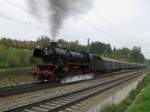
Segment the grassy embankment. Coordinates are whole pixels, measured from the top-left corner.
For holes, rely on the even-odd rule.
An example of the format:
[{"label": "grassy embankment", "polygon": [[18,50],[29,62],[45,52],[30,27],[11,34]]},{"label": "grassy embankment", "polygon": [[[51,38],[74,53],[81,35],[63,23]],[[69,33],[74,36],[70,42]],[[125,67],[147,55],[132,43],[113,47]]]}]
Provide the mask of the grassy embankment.
[{"label": "grassy embankment", "polygon": [[150,112],[150,84],[149,84],[145,87],[147,88],[144,88],[140,94],[139,94],[134,102],[128,110],[127,112]]},{"label": "grassy embankment", "polygon": [[[150,112],[150,71],[145,77],[138,85],[136,89],[132,91],[128,97],[119,104],[117,105],[114,104],[109,106],[108,107],[103,109],[102,111],[105,112]],[[144,91],[141,90],[145,89],[144,90]],[[136,97],[139,96],[138,98]]]}]

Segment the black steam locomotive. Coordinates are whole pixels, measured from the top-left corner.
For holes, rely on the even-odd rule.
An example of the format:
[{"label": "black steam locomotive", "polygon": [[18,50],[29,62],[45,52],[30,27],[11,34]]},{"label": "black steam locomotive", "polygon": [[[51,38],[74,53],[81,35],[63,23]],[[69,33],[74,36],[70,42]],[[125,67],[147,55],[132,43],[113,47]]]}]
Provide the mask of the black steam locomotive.
[{"label": "black steam locomotive", "polygon": [[131,63],[115,60],[107,58],[101,57],[95,54],[91,54],[84,52],[78,52],[71,50],[61,48],[57,46],[57,43],[53,42],[48,47],[44,48],[38,48],[34,49],[33,56],[42,58],[44,64],[41,64],[35,65],[35,70],[34,68],[33,74],[38,80],[42,81],[42,82],[46,80],[51,81],[60,81],[64,78],[72,76],[80,75],[93,74],[98,74],[116,71],[123,70],[128,70],[142,68],[144,67],[144,65],[135,63]]}]

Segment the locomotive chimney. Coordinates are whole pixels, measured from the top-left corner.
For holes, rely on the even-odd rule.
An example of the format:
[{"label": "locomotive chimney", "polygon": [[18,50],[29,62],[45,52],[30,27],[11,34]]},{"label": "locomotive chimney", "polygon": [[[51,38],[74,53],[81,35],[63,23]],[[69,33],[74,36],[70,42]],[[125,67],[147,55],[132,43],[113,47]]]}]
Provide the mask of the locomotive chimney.
[{"label": "locomotive chimney", "polygon": [[57,46],[57,42],[53,41],[52,41],[50,45],[51,45],[52,48],[56,48]]},{"label": "locomotive chimney", "polygon": [[51,43],[50,41],[50,45],[52,48],[56,48],[57,46],[57,41],[56,37],[53,36],[52,39]]},{"label": "locomotive chimney", "polygon": [[53,36],[52,38],[52,42],[57,42],[57,38]]}]

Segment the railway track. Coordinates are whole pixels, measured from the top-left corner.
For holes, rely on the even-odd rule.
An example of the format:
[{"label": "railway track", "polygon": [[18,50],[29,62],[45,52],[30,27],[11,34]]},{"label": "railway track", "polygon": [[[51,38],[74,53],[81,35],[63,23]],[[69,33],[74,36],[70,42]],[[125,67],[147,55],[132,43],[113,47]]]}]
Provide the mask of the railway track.
[{"label": "railway track", "polygon": [[102,78],[112,75],[117,75],[123,73],[132,72],[137,70],[128,70],[130,71],[122,72],[116,72],[104,74],[102,74],[99,76],[92,78],[94,79],[84,80],[73,82],[61,84],[47,83],[42,84],[44,83],[36,83],[21,85],[16,86],[4,87],[0,88],[0,98],[8,97],[11,96],[25,93],[30,92],[37,91],[42,89],[53,88],[65,86],[72,84],[73,84],[86,81],[93,80],[100,78]]},{"label": "railway track", "polygon": [[69,107],[73,106],[73,105],[77,104],[86,99],[94,96],[112,88],[124,83],[128,81],[137,77],[142,76],[140,75],[144,73],[144,71],[142,70],[135,73],[131,73],[127,76],[121,77],[123,78],[117,78],[119,79],[109,81],[102,84],[97,85],[92,87],[86,88],[82,90],[77,91],[67,94],[53,98],[42,101],[35,103],[27,105],[17,108],[16,108],[9,110],[4,111],[7,112],[62,112],[66,109],[70,109]]}]

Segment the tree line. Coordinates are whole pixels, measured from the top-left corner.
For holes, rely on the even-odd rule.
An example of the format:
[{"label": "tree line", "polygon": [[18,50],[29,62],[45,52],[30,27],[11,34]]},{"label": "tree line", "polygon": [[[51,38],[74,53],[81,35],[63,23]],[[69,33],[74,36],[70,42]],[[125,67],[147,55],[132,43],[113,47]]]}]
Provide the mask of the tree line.
[{"label": "tree line", "polygon": [[[50,41],[49,37],[43,36],[34,41],[27,41],[15,40],[8,38],[4,38],[0,39],[0,68],[19,67],[31,66],[34,64],[38,63],[42,63],[41,59],[35,59],[32,55],[34,47],[35,49],[37,46],[44,47],[45,47],[50,44],[51,39]],[[110,44],[106,44],[101,42],[95,41],[97,42],[93,42],[87,45],[81,45],[78,40],[69,42],[62,39],[59,39],[58,42],[58,46],[62,47],[63,48],[72,49],[78,51],[85,51],[90,53],[94,53],[105,57],[113,58],[119,60],[133,62],[144,63],[145,59],[144,55],[141,52],[141,48],[136,46],[131,49],[127,48],[118,49],[114,48],[112,48]]]},{"label": "tree line", "polygon": [[58,41],[58,42],[60,45],[62,47],[78,50],[86,51],[90,53],[94,53],[99,55],[102,56],[111,58],[116,59],[121,61],[125,61],[139,63],[143,63],[145,62],[145,58],[143,54],[141,52],[141,48],[136,46],[135,45],[132,49],[126,48],[119,49],[113,48],[112,48],[110,44],[106,44],[101,42],[95,41],[97,42],[92,42],[91,44],[87,45],[83,45],[79,44],[79,42],[78,41],[70,42],[65,41],[61,39],[59,40]]}]

